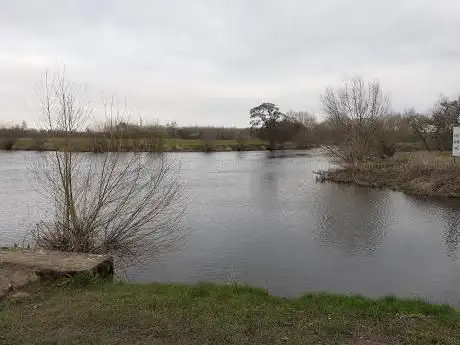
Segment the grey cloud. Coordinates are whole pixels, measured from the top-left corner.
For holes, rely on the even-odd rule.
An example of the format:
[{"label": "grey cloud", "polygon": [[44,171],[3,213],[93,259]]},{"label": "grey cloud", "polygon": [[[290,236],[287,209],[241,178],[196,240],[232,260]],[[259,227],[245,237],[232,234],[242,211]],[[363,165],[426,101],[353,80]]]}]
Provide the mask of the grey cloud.
[{"label": "grey cloud", "polygon": [[460,24],[460,3],[455,0],[426,1],[422,0],[328,0],[317,2],[298,0],[272,1],[255,0],[213,1],[209,0],[135,1],[86,0],[8,1],[0,0],[0,74],[3,84],[0,88],[0,121],[7,122],[22,119],[32,121],[35,100],[32,86],[39,78],[41,70],[65,64],[70,78],[90,86],[91,90],[113,91],[122,96],[126,95],[145,118],[159,117],[159,121],[176,120],[182,123],[247,125],[247,109],[258,102],[269,100],[279,104],[283,110],[296,109],[320,110],[319,96],[325,87],[340,83],[347,76],[362,74],[364,78],[380,79],[384,88],[391,94],[395,109],[416,106],[425,111],[442,94],[456,96],[460,77],[460,50],[456,42]]}]

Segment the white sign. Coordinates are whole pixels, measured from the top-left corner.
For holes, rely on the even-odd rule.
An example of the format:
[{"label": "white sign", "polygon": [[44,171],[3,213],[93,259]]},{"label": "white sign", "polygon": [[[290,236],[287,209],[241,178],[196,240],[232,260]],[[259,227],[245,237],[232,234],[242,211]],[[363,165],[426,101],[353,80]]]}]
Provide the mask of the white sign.
[{"label": "white sign", "polygon": [[454,127],[453,130],[453,142],[452,155],[455,157],[460,157],[460,127]]}]

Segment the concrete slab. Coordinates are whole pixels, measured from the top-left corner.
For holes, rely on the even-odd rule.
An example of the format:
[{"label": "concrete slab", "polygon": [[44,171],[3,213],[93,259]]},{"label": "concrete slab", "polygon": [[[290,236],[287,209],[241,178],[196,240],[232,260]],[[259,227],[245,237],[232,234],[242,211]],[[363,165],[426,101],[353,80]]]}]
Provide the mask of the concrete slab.
[{"label": "concrete slab", "polygon": [[30,282],[42,279],[53,279],[85,273],[90,274],[97,274],[104,277],[113,275],[113,257],[106,255],[93,255],[89,254],[39,250],[15,248],[0,248],[0,297],[10,291],[14,291]]},{"label": "concrete slab", "polygon": [[31,282],[39,280],[39,278],[33,269],[5,263],[0,263],[0,297],[5,296],[8,292],[12,292],[26,285]]}]

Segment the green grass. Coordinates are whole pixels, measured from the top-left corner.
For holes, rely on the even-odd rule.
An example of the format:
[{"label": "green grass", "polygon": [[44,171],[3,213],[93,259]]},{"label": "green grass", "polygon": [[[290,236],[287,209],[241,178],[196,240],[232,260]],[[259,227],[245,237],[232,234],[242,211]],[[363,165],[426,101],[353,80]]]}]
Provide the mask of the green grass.
[{"label": "green grass", "polygon": [[0,344],[243,344],[460,344],[460,312],[447,306],[432,305],[416,300],[402,300],[392,297],[376,300],[372,300],[357,296],[344,296],[325,294],[312,294],[293,299],[270,296],[263,290],[242,286],[205,284],[193,285],[159,284],[137,285],[120,283],[98,282],[84,286],[71,283],[63,286],[40,286],[31,288],[31,296],[20,300],[5,299],[0,304]]},{"label": "green grass", "polygon": [[[254,138],[242,141],[234,140],[222,140],[204,141],[200,139],[187,140],[183,139],[167,138],[161,140],[159,139],[154,140],[151,138],[137,138],[133,139],[123,139],[123,150],[128,151],[156,151],[160,150],[171,151],[206,151],[210,149],[213,151],[228,151],[240,149],[243,150],[256,150],[265,149],[267,142]],[[35,151],[62,150],[67,146],[66,142],[64,138],[50,137],[51,138],[41,137],[39,138],[18,138],[8,142],[0,143],[0,149],[6,149]],[[72,137],[69,142],[73,151],[80,152],[90,152],[95,150],[100,144],[104,142],[104,139],[100,139],[85,137]]]},{"label": "green grass", "polygon": [[[189,140],[185,139],[181,139],[167,138],[165,144],[171,146],[175,144],[185,147],[191,147],[203,145],[205,142],[199,139],[193,139]],[[230,139],[228,140],[221,139],[219,140],[215,140],[211,142],[217,145],[228,146],[239,145],[239,141]],[[266,142],[258,139],[249,139],[244,141],[244,144],[249,145],[266,145]]]},{"label": "green grass", "polygon": [[219,139],[221,140],[204,141],[200,139],[193,139],[189,140],[185,139],[181,139],[167,138],[164,144],[166,149],[172,149],[175,147],[179,147],[185,150],[192,150],[203,151],[206,146],[211,146],[214,150],[219,151],[231,150],[240,147],[250,150],[257,150],[267,145],[266,142],[259,139],[254,138],[242,141],[234,140],[227,140]]}]

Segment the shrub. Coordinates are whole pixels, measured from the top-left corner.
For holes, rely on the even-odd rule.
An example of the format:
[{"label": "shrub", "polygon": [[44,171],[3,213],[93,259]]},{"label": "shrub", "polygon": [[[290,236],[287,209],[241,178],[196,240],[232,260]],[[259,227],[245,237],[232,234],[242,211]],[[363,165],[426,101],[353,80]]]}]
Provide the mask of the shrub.
[{"label": "shrub", "polygon": [[16,140],[12,138],[7,138],[9,139],[4,139],[1,141],[0,142],[0,149],[3,150],[13,150],[14,146]]}]

